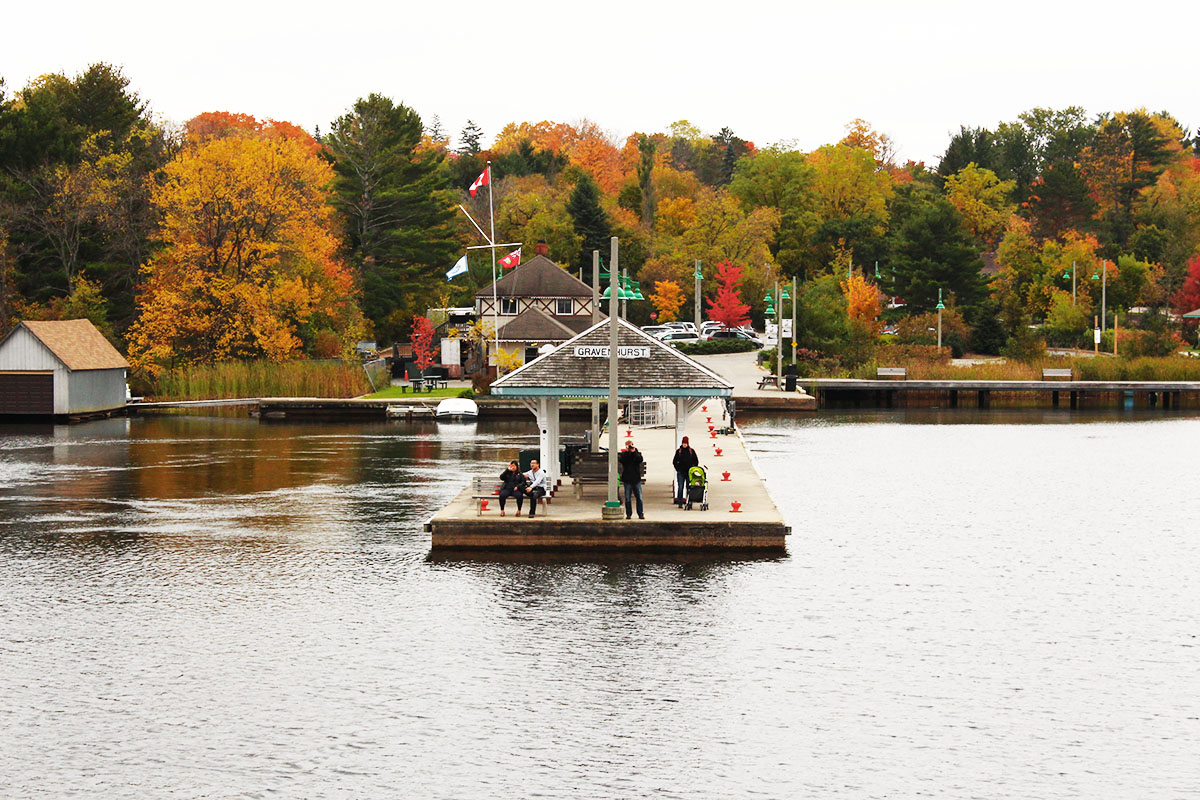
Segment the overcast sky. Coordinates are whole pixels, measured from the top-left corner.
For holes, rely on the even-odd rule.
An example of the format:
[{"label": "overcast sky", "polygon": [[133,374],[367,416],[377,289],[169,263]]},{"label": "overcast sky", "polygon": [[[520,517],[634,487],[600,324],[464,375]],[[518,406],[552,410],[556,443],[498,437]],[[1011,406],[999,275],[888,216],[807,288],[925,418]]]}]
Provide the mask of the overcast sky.
[{"label": "overcast sky", "polygon": [[894,138],[901,158],[935,162],[960,124],[992,126],[1034,106],[1081,105],[1092,113],[1141,107],[1172,112],[1187,128],[1198,125],[1194,37],[1200,15],[1195,2],[970,2],[670,2],[369,2],[91,2],[8,3],[0,13],[0,73],[11,91],[46,72],[77,73],[96,60],[119,64],[158,117],[177,124],[203,111],[224,110],[325,128],[358,97],[374,91],[407,103],[427,120],[436,113],[455,135],[469,117],[483,128],[488,142],[506,122],[591,118],[621,141],[633,131],[660,131],[677,119],[688,119],[708,133],[726,126],[760,146],[788,139],[805,151],[841,138],[846,122],[860,116]]}]

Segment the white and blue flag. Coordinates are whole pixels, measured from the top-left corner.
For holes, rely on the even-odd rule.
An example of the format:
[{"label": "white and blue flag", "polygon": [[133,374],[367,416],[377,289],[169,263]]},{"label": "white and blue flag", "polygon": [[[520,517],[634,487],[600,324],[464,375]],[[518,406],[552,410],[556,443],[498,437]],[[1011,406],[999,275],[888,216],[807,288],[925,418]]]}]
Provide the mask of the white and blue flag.
[{"label": "white and blue flag", "polygon": [[446,274],[447,280],[451,280],[458,275],[463,274],[468,272],[467,256],[463,255],[458,261]]}]

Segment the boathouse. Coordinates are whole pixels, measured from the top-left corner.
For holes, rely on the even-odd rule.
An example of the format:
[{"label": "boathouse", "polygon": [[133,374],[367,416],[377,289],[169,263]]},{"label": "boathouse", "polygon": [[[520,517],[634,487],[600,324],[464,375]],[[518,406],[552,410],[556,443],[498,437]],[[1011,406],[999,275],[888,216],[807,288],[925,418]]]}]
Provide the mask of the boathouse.
[{"label": "boathouse", "polygon": [[[609,397],[610,320],[605,319],[493,383],[490,391],[500,398],[520,398],[537,417],[543,465],[554,480],[560,479],[558,454],[560,445],[559,403],[562,399],[573,398],[601,399]],[[701,404],[714,398],[726,398],[732,395],[733,385],[703,365],[621,318],[618,333],[618,396],[622,398],[667,398],[675,404],[675,440],[677,445],[686,430],[688,418]]]},{"label": "boathouse", "polygon": [[123,407],[126,403],[126,375],[129,365],[123,357],[88,319],[60,321],[25,321],[20,323],[0,341],[0,415],[45,416],[63,416],[102,413]]},{"label": "boathouse", "polygon": [[487,322],[496,321],[500,349],[519,356],[520,364],[535,360],[544,344],[558,345],[593,325],[593,289],[549,259],[545,243],[538,242],[536,255],[529,261],[518,266],[497,281],[476,292],[476,309],[479,319]]}]

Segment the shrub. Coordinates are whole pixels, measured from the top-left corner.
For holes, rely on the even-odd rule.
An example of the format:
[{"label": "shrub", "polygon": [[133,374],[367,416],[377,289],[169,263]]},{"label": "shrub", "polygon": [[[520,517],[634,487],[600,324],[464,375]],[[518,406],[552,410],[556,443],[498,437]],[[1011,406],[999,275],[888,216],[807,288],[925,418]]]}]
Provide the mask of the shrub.
[{"label": "shrub", "polygon": [[457,397],[468,399],[472,399],[476,396],[472,389],[462,389],[457,395]]},{"label": "shrub", "polygon": [[747,352],[757,350],[757,345],[753,342],[743,339],[715,339],[695,342],[685,342],[674,343],[675,348],[686,355],[704,355]]}]

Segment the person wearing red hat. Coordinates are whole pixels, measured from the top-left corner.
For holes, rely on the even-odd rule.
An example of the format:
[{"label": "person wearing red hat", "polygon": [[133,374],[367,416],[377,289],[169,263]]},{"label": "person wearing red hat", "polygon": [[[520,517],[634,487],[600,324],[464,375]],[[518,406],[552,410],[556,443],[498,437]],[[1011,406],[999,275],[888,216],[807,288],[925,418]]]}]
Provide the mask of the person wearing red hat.
[{"label": "person wearing red hat", "polygon": [[676,490],[674,503],[678,506],[684,505],[686,497],[688,474],[688,469],[699,465],[698,456],[695,450],[690,448],[688,436],[684,436],[673,458],[673,465],[676,472]]}]

